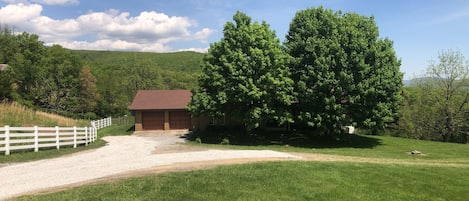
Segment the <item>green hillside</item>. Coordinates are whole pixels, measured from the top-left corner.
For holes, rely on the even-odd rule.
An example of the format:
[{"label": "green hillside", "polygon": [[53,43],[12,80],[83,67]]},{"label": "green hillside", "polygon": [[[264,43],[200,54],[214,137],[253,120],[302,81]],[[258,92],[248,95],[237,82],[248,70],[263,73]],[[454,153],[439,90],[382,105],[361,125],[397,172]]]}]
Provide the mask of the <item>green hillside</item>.
[{"label": "green hillside", "polygon": [[55,126],[64,126],[68,127],[73,126],[89,126],[90,122],[86,120],[78,120],[62,116],[55,114],[43,112],[31,109],[20,105],[16,103],[10,103],[12,104],[4,103],[0,103],[0,126],[8,125],[13,127],[30,126],[46,126],[50,127]]},{"label": "green hillside", "polygon": [[99,115],[118,115],[125,114],[130,103],[138,90],[177,89],[193,89],[197,87],[197,79],[201,71],[200,65],[204,55],[203,53],[191,52],[158,53],[136,52],[104,51],[72,50],[83,62],[85,65],[90,67],[92,74],[96,77],[98,90],[100,95],[100,100],[98,104],[98,111],[94,112]]},{"label": "green hillside", "polygon": [[168,70],[191,72],[199,72],[200,70],[199,65],[204,55],[203,53],[193,52],[183,52],[161,53],[137,52],[106,51],[75,50],[72,51],[81,57],[86,63],[93,66],[94,65],[101,67],[131,67],[140,64],[145,64],[150,65],[153,67]]},{"label": "green hillside", "polygon": [[205,54],[194,52],[153,53],[112,51],[69,50],[58,45],[44,46],[44,42],[39,40],[37,35],[27,33],[17,34],[7,28],[0,30],[0,41],[5,41],[0,51],[0,64],[7,64],[5,69],[0,70],[0,102],[15,102],[25,106],[75,118],[93,118],[124,115],[128,113],[128,106],[138,90],[175,89],[193,89],[197,87],[197,80],[201,71],[200,64]]}]

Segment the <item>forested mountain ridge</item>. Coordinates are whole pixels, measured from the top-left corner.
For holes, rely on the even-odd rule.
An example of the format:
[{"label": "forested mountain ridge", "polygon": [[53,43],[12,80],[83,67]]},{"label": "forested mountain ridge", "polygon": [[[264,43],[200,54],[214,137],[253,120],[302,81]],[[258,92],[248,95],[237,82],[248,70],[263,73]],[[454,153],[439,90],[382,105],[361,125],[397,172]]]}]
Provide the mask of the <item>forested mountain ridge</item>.
[{"label": "forested mountain ridge", "polygon": [[204,54],[192,52],[156,53],[71,50],[64,48],[59,45],[47,46],[41,41],[37,35],[28,33],[14,34],[9,28],[0,26],[0,64],[4,64],[0,73],[0,102],[16,102],[32,108],[78,118],[92,118],[123,115],[128,113],[128,106],[132,100],[137,90],[146,89],[194,89],[197,85],[197,79],[201,71],[200,66]]},{"label": "forested mountain ridge", "polygon": [[93,74],[97,80],[97,85],[101,95],[99,109],[106,109],[106,111],[96,111],[100,115],[105,115],[106,113],[117,114],[125,113],[137,90],[162,89],[194,89],[197,85],[197,79],[201,71],[200,64],[205,54],[196,52],[148,53],[150,52],[132,52],[108,51],[72,50],[85,64],[90,67]]},{"label": "forested mountain ridge", "polygon": [[162,53],[140,52],[107,51],[76,50],[71,51],[75,53],[86,62],[86,63],[95,67],[119,67],[124,66],[128,67],[140,63],[152,64],[152,66],[167,70],[171,70],[189,72],[200,72],[200,63],[205,53],[194,52],[188,51],[176,52]]}]

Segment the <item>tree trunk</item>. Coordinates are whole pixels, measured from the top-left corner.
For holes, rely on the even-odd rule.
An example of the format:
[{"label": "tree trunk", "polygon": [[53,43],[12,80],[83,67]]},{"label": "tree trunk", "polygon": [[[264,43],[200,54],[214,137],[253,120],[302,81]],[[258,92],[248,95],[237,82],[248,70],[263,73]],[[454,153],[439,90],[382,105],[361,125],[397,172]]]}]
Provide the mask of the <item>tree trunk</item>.
[{"label": "tree trunk", "polygon": [[445,130],[444,138],[445,142],[449,142],[450,139],[452,134],[454,131],[453,125],[452,124],[453,122],[452,118],[452,114],[448,105],[446,105],[445,110],[446,115]]}]

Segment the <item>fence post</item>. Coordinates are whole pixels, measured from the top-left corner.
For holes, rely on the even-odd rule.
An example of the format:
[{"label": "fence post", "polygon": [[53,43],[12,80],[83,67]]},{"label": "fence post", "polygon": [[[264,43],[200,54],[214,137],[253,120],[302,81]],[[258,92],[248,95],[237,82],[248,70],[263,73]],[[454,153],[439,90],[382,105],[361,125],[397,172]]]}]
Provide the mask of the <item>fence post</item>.
[{"label": "fence post", "polygon": [[74,146],[72,147],[76,148],[77,146],[77,133],[76,126],[74,126],[73,129]]},{"label": "fence post", "polygon": [[55,126],[56,141],[56,149],[59,150],[60,148],[60,144],[59,131],[59,127],[57,126]]},{"label": "fence post", "polygon": [[38,152],[38,126],[34,126],[34,151],[37,152]]},{"label": "fence post", "polygon": [[98,129],[96,128],[94,128],[94,140],[92,141],[96,141],[97,139],[97,135]]},{"label": "fence post", "polygon": [[5,128],[5,155],[10,155],[10,141],[9,143],[10,133],[9,126],[6,125]]},{"label": "fence post", "polygon": [[85,146],[88,146],[88,141],[89,143],[88,138],[88,127],[84,127],[85,131]]}]

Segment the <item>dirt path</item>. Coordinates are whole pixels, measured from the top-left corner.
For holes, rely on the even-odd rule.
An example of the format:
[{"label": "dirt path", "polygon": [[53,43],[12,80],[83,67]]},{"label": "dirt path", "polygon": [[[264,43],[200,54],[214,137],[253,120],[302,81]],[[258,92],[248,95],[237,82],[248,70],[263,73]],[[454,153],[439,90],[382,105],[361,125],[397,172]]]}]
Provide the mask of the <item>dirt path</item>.
[{"label": "dirt path", "polygon": [[184,139],[171,135],[161,135],[154,136],[124,136],[106,137],[105,140],[109,142],[107,146],[94,150],[82,152],[63,157],[45,160],[16,164],[0,167],[0,201],[21,195],[62,190],[82,185],[131,177],[170,172],[199,170],[212,168],[217,166],[265,161],[294,160],[319,161],[335,161],[368,163],[439,166],[460,166],[469,167],[467,164],[453,164],[442,161],[432,161],[418,162],[395,159],[371,158],[303,153],[285,153],[266,150],[217,150],[200,147],[182,145]]}]

